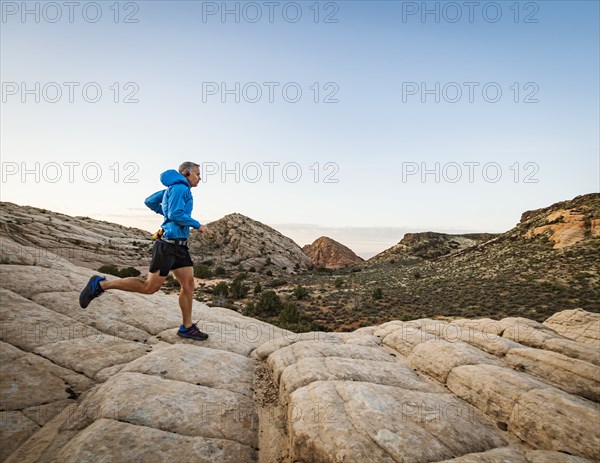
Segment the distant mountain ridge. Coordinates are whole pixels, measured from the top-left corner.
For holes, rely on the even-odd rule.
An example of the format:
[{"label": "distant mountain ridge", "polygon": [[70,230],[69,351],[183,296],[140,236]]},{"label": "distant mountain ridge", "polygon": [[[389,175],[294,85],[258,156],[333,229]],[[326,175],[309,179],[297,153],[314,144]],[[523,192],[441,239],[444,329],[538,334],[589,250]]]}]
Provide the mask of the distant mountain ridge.
[{"label": "distant mountain ridge", "polygon": [[410,257],[418,257],[424,259],[432,259],[447,255],[482,243],[499,236],[499,234],[485,233],[453,234],[448,234],[428,231],[430,232],[412,233],[406,233],[399,243],[374,256],[367,261],[370,263],[376,263],[387,262],[394,259]]}]

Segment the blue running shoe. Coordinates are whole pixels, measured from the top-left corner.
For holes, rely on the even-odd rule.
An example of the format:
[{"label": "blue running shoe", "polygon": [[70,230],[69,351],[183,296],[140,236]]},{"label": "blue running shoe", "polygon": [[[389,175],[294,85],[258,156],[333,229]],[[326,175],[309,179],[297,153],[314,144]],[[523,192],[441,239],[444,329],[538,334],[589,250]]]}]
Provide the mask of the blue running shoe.
[{"label": "blue running shoe", "polygon": [[104,291],[100,285],[100,281],[106,280],[106,278],[96,275],[91,277],[87,284],[80,294],[79,299],[80,306],[85,309],[93,299],[100,296]]},{"label": "blue running shoe", "polygon": [[188,328],[185,328],[185,326],[181,325],[177,333],[181,337],[193,339],[198,341],[202,341],[208,339],[209,335],[200,331],[195,323]]}]

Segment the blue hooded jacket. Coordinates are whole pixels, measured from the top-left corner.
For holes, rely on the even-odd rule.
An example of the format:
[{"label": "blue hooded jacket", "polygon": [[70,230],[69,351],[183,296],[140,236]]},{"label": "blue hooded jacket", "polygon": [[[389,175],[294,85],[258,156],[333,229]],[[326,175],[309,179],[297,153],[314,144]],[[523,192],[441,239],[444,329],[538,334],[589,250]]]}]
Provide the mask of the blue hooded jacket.
[{"label": "blue hooded jacket", "polygon": [[161,190],[146,198],[145,205],[155,212],[164,216],[165,220],[161,226],[164,231],[164,237],[167,239],[187,239],[190,233],[189,228],[199,229],[201,224],[191,217],[193,206],[193,198],[190,185],[186,178],[182,174],[175,170],[167,170],[161,174],[160,178],[161,182],[168,189]]}]

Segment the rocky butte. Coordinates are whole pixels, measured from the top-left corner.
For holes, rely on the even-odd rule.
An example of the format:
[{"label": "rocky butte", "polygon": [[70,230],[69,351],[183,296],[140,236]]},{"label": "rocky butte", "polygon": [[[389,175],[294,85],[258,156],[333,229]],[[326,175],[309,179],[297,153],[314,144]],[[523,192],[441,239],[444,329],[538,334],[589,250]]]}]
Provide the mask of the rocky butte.
[{"label": "rocky butte", "polygon": [[310,257],[313,267],[318,268],[339,269],[362,263],[364,260],[355,254],[352,250],[340,243],[328,237],[322,236],[314,241],[312,244],[306,245],[302,248],[303,252]]},{"label": "rocky butte", "polygon": [[[109,291],[86,310],[80,310],[76,296],[93,272],[77,259],[52,253],[54,241],[30,233],[41,225],[24,209],[1,227],[0,286],[2,420],[0,424],[1,461],[8,462],[69,463],[182,461],[197,462],[410,463],[443,462],[580,463],[600,460],[600,315],[580,310],[559,311],[542,323],[523,318],[391,321],[345,333],[310,332],[297,335],[230,310],[194,302],[194,318],[211,337],[204,344],[177,338],[174,332],[180,321],[176,297],[160,293],[149,296]],[[556,224],[564,236],[555,245],[579,238],[570,216]],[[119,241],[129,232],[115,226],[117,239],[108,252],[127,260]],[[285,265],[309,263],[292,251]],[[231,242],[237,239],[226,224],[218,232]],[[57,233],[68,235],[69,222],[62,218]],[[244,263],[255,258],[252,251],[235,257]],[[87,239],[91,248],[104,237],[89,234]],[[531,234],[542,232],[532,225]]]}]

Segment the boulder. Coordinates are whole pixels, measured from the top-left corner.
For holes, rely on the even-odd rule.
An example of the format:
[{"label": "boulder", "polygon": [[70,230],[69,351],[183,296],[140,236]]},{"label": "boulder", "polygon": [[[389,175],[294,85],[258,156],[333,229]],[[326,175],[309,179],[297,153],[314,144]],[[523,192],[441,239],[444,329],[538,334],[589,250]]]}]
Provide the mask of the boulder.
[{"label": "boulder", "polygon": [[586,311],[579,309],[567,310],[555,313],[542,324],[552,329],[563,336],[596,348],[600,348],[600,314]]},{"label": "boulder", "polygon": [[506,363],[516,370],[526,372],[543,380],[569,393],[578,395],[597,402],[600,398],[600,367],[581,360],[574,359],[555,352],[529,348],[511,349],[505,359]]}]

